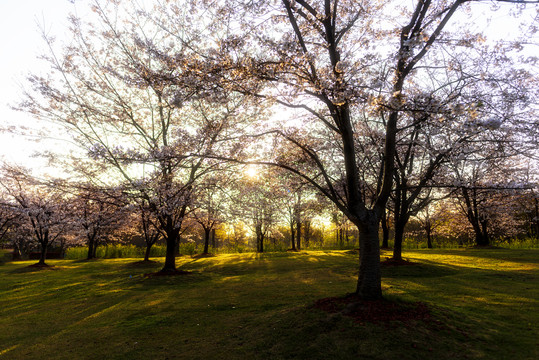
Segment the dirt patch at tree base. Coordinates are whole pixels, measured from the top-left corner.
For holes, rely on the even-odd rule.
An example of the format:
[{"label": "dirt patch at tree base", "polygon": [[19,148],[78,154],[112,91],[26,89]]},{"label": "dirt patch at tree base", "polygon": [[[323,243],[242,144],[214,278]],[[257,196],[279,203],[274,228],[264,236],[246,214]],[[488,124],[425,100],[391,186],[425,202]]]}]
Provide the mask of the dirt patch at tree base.
[{"label": "dirt patch at tree base", "polygon": [[382,261],[381,264],[383,266],[402,266],[417,265],[417,263],[413,262],[403,259],[396,259],[387,257],[386,260]]},{"label": "dirt patch at tree base", "polygon": [[171,276],[178,276],[189,275],[193,273],[189,271],[179,270],[160,270],[160,271],[152,273],[148,273],[144,274],[144,277],[152,277]]},{"label": "dirt patch at tree base", "polygon": [[54,266],[52,265],[36,263],[35,264],[29,265],[28,264],[27,268],[42,269],[47,269],[54,270]]},{"label": "dirt patch at tree base", "polygon": [[388,323],[394,321],[399,321],[404,323],[408,323],[414,321],[430,321],[432,318],[430,311],[426,304],[421,302],[411,303],[403,303],[393,302],[385,299],[375,300],[363,300],[354,294],[350,294],[343,297],[331,297],[318,300],[312,307],[333,314],[339,313],[346,316],[353,318],[356,323]]}]

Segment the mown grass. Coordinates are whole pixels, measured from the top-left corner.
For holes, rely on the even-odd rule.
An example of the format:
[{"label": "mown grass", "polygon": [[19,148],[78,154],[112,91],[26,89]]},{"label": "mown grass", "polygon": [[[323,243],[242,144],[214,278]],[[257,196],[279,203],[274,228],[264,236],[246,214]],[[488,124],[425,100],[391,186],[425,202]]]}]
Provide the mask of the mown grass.
[{"label": "mown grass", "polygon": [[8,263],[0,267],[0,359],[358,359],[539,359],[537,342],[539,317],[539,251],[533,250],[419,250],[406,252],[404,256],[419,264],[412,266],[383,268],[384,296],[395,301],[424,301],[432,310],[433,320],[428,322],[354,323],[349,317],[328,314],[310,307],[317,299],[344,294],[354,289],[357,273],[357,256],[344,251],[313,251],[297,253],[230,254],[204,258],[179,257],[177,265],[193,274],[173,277],[147,277],[143,274],[158,270],[162,264],[134,265],[135,259],[113,259],[89,261],[49,260],[54,270],[37,270],[26,267],[33,262]]}]

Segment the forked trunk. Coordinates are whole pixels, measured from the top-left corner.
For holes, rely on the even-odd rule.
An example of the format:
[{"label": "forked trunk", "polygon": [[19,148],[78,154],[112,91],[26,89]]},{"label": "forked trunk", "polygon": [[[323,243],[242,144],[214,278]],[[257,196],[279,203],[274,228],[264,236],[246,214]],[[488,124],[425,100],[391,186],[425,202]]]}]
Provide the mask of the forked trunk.
[{"label": "forked trunk", "polygon": [[376,219],[372,219],[372,221],[368,224],[359,228],[360,257],[359,272],[356,294],[363,299],[368,300],[376,300],[382,298],[381,283],[380,250],[378,234],[378,222]]}]

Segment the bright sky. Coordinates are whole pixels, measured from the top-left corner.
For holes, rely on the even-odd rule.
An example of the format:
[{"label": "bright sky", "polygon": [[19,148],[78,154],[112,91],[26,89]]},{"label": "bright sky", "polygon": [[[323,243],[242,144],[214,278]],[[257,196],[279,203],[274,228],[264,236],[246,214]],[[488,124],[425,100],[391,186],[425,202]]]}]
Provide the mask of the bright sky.
[{"label": "bright sky", "polygon": [[[73,8],[73,4],[68,0],[0,0],[0,36],[2,47],[2,53],[0,57],[0,129],[11,125],[22,124],[28,126],[37,123],[29,115],[11,110],[9,106],[20,101],[22,92],[21,87],[25,82],[25,75],[30,71],[37,71],[39,64],[36,60],[37,55],[44,52],[44,44],[39,31],[39,26],[44,26],[46,30],[59,37],[66,32],[67,24],[66,17]],[[41,167],[43,162],[36,159],[31,159],[30,155],[45,144],[37,143],[26,137],[0,132],[0,161],[4,159],[10,162],[16,162],[31,167]],[[495,37],[504,38],[518,33],[518,29],[514,25],[517,21],[502,10],[494,14],[495,21],[489,25],[487,32]],[[53,146],[58,147],[69,146],[65,143],[57,142]],[[480,10],[476,15],[479,21],[482,17]],[[83,1],[79,1],[79,8],[84,8]],[[482,10],[487,9],[489,5],[484,4]]]},{"label": "bright sky", "polygon": [[[26,114],[11,110],[10,105],[16,104],[21,98],[21,84],[24,84],[26,75],[30,71],[35,70],[38,65],[36,58],[38,54],[43,52],[43,43],[38,27],[44,24],[46,29],[50,29],[54,33],[60,33],[66,26],[66,17],[73,5],[67,0],[0,0],[0,37],[2,45],[2,53],[0,57],[0,127],[23,123],[30,126],[33,120]],[[10,134],[0,133],[0,157],[11,162],[19,162],[26,161],[30,156],[41,144],[37,144],[27,138]],[[40,163],[33,158],[28,166],[35,166]]]}]

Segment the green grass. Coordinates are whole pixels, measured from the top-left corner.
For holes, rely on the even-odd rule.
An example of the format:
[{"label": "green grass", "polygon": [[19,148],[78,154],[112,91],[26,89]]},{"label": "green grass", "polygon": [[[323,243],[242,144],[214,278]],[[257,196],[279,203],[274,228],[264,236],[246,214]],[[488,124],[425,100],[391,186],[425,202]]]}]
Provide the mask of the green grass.
[{"label": "green grass", "polygon": [[193,274],[173,277],[144,277],[143,274],[158,270],[162,264],[134,265],[135,259],[113,259],[89,261],[51,260],[54,270],[36,270],[25,267],[33,262],[6,263],[0,267],[0,359],[359,359],[538,359],[539,288],[537,280],[539,273],[539,250],[468,250],[424,250],[408,251],[403,255],[419,265],[384,269],[383,289],[387,298],[399,301],[424,301],[432,310],[434,321],[384,324],[358,324],[344,316],[327,314],[309,307],[313,302],[324,297],[342,295],[354,289],[357,273],[357,257],[344,251],[317,251],[297,253],[232,254],[196,259],[186,256],[178,258],[178,265]]}]

